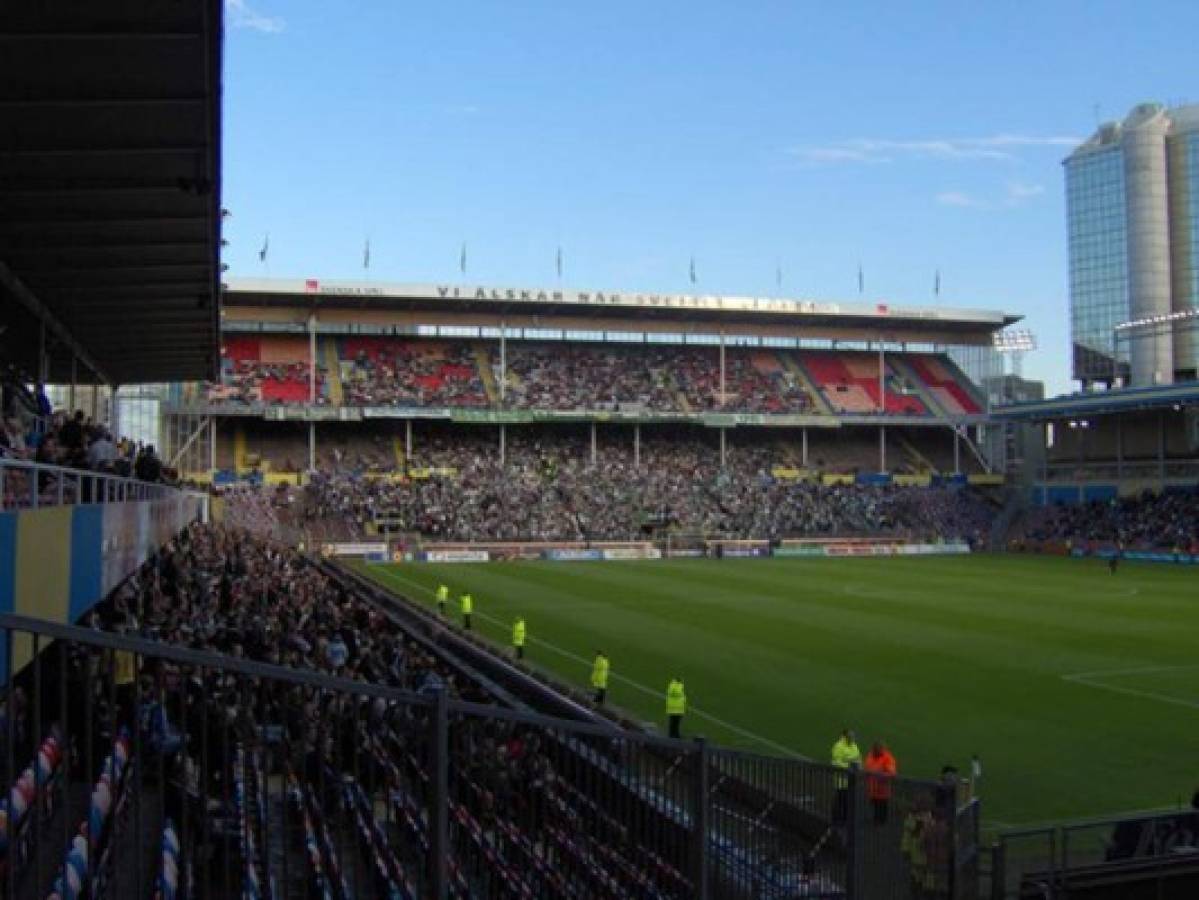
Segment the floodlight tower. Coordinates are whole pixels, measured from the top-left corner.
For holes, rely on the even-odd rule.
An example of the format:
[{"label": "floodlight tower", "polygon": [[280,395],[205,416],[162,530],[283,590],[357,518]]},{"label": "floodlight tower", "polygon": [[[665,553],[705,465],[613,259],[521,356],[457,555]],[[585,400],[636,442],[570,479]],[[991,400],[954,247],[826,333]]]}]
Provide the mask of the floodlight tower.
[{"label": "floodlight tower", "polygon": [[1034,334],[1028,329],[1007,329],[993,334],[993,348],[1005,358],[1011,360],[1010,373],[1005,370],[1004,375],[1011,374],[1021,378],[1023,374],[1023,364],[1024,354],[1037,348],[1037,342]]}]

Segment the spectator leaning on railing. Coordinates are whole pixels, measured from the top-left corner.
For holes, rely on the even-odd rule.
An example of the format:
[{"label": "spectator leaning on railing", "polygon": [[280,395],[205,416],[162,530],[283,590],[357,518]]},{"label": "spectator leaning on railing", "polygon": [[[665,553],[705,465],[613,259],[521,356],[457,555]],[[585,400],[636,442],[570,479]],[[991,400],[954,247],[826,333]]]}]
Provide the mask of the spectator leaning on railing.
[{"label": "spectator leaning on railing", "polygon": [[[0,422],[0,458],[31,461],[44,465],[128,477],[156,483],[164,480],[164,466],[152,445],[143,446],[123,438],[118,446],[105,426],[94,423],[81,411],[69,416],[61,412],[46,420],[46,428],[26,431],[16,417]],[[62,479],[51,469],[37,472],[37,490],[40,495],[54,494],[65,484],[73,492],[65,496],[68,502],[92,502],[90,482],[82,481],[76,487],[72,479]],[[4,480],[3,506],[8,507],[31,503],[32,474],[16,468]]]}]

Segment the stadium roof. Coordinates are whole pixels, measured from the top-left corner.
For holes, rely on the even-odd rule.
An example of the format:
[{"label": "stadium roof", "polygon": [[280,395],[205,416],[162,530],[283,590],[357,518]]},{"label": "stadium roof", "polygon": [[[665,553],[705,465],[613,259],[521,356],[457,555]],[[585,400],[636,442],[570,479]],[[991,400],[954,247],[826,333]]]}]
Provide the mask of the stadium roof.
[{"label": "stadium roof", "polygon": [[1199,404],[1199,382],[1192,381],[1183,383],[1140,388],[1132,388],[1054,397],[1044,400],[992,408],[992,417],[999,420],[1016,421],[1043,421],[1157,409],[1167,407]]},{"label": "stadium roof", "polygon": [[940,330],[968,332],[993,331],[1018,321],[1023,317],[992,310],[954,309],[935,307],[898,307],[885,302],[853,303],[787,298],[763,298],[693,294],[684,295],[619,291],[586,291],[563,288],[513,288],[471,284],[395,284],[336,280],[227,278],[224,299],[228,306],[263,305],[293,305],[420,310],[435,312],[485,312],[516,315],[536,314],[634,318],[734,320],[794,325],[852,324],[891,331],[935,325]]},{"label": "stadium roof", "polygon": [[0,323],[8,327],[0,340],[0,355],[31,375],[37,371],[40,315],[49,313],[50,381],[70,381],[72,351],[84,361],[78,368],[80,382],[100,378],[116,383],[205,378],[216,372],[219,311],[221,77],[223,0],[180,2],[169,0],[59,0],[6,3],[0,21],[0,259]]}]

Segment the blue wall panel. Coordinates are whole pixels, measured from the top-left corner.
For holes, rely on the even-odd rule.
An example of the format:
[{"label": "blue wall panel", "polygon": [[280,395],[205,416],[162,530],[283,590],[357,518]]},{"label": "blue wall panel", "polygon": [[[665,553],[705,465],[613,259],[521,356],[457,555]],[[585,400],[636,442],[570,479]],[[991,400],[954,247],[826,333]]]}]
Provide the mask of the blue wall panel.
[{"label": "blue wall panel", "polygon": [[69,608],[69,621],[75,622],[102,597],[103,520],[104,506],[77,506],[73,511],[71,540],[72,544]]},{"label": "blue wall panel", "polygon": [[14,610],[17,543],[17,532],[18,512],[0,512],[0,612],[10,613]]}]

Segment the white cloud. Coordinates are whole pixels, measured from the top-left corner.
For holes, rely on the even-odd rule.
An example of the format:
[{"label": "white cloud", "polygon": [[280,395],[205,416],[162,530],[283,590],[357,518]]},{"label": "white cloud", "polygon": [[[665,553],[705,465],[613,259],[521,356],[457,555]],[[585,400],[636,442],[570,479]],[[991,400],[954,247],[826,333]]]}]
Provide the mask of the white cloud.
[{"label": "white cloud", "polygon": [[267,34],[279,34],[286,28],[286,23],[281,17],[269,16],[261,13],[247,5],[246,0],[226,0],[225,4],[229,23],[233,28],[244,28]]},{"label": "white cloud", "polygon": [[951,190],[943,191],[935,195],[934,200],[938,205],[991,211],[1016,208],[1024,205],[1044,193],[1043,185],[1013,181],[1008,183],[1000,197],[993,199],[982,197],[959,190]]},{"label": "white cloud", "polygon": [[906,140],[871,138],[857,138],[820,145],[793,147],[789,152],[807,162],[815,164],[846,163],[881,163],[907,159],[1014,161],[1018,159],[1018,150],[1024,149],[1073,147],[1081,140],[1070,136],[1041,136],[1001,133],[994,135],[979,137]]},{"label": "white cloud", "polygon": [[835,163],[840,162],[877,163],[892,162],[891,158],[863,149],[858,149],[846,147],[813,147],[797,151],[800,156],[809,162]]},{"label": "white cloud", "polygon": [[937,194],[935,198],[936,202],[941,205],[967,208],[980,206],[978,202],[974,197],[964,192],[958,191],[946,191]]}]

